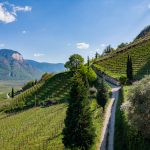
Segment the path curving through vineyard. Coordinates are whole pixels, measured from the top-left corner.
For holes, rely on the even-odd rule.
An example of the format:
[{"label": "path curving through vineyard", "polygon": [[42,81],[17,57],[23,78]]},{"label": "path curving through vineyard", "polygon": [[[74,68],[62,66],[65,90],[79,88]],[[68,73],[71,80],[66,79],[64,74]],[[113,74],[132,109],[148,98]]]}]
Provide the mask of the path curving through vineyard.
[{"label": "path curving through vineyard", "polygon": [[116,86],[112,84],[110,84],[110,85],[112,89],[112,97],[108,107],[105,113],[105,118],[104,122],[101,136],[99,149],[102,150],[114,150],[114,139],[115,123],[115,117],[116,107],[118,99],[119,92],[120,88],[120,86]]}]

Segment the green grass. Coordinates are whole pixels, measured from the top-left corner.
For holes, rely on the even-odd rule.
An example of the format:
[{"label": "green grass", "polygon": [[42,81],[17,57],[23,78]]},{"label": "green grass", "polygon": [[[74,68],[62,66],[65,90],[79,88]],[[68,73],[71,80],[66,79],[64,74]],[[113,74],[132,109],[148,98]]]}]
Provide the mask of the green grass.
[{"label": "green grass", "polygon": [[121,76],[126,76],[126,64],[128,55],[130,55],[132,59],[133,64],[133,68],[134,78],[137,79],[141,79],[144,75],[149,74],[150,74],[150,40],[148,40],[140,43],[140,44],[129,47],[127,46],[128,47],[124,50],[118,51],[119,52],[114,52],[111,54],[105,57],[102,57],[101,59],[94,62],[95,67],[100,70],[113,77],[118,79]]},{"label": "green grass", "polygon": [[150,146],[149,148],[150,143],[146,140],[141,137],[134,129],[129,126],[128,121],[128,117],[126,112],[120,111],[120,107],[122,103],[126,101],[126,99],[129,89],[130,89],[129,86],[125,86],[122,90],[120,90],[118,103],[117,104],[116,116],[115,121],[115,132],[114,149],[117,150],[150,150]]}]

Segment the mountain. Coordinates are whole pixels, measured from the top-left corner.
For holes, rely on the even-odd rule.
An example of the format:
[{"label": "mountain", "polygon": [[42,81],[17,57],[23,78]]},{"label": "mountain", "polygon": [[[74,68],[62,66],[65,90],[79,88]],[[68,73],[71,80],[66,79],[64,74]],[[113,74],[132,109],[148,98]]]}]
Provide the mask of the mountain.
[{"label": "mountain", "polygon": [[36,79],[40,78],[43,73],[46,72],[56,72],[63,71],[64,69],[64,65],[62,64],[55,64],[45,63],[41,63],[31,60],[25,60],[22,55],[18,52],[13,50],[7,49],[1,49],[0,52],[0,80],[27,80]]},{"label": "mountain", "polygon": [[33,67],[29,64],[27,64],[23,57],[19,52],[8,49],[1,49],[0,52],[0,80],[13,80],[11,79],[20,80],[26,80],[35,78],[39,78],[42,73]]},{"label": "mountain", "polygon": [[26,60],[26,63],[30,64],[32,66],[38,70],[42,72],[60,72],[65,70],[64,65],[63,63],[55,63],[57,64],[43,62],[41,63],[36,61],[30,60]]}]

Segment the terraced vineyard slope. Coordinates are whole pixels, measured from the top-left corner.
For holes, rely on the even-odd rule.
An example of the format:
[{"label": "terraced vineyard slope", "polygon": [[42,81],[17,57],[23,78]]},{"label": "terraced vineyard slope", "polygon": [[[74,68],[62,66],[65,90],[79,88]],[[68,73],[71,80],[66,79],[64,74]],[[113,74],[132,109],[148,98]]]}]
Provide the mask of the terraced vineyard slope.
[{"label": "terraced vineyard slope", "polygon": [[8,109],[8,111],[16,111],[21,109],[26,108],[32,107],[36,105],[37,106],[41,105],[44,101],[49,100],[61,102],[63,100],[65,100],[68,94],[69,90],[69,81],[71,77],[71,74],[68,72],[63,72],[65,73],[61,73],[53,75],[48,75],[47,74],[46,79],[43,79],[37,84],[31,88],[20,94],[13,99],[9,105],[7,103],[6,109]]},{"label": "terraced vineyard slope", "polygon": [[[70,85],[69,83],[71,75],[68,71],[64,73],[60,73],[55,75],[48,75],[43,78],[38,84],[17,96],[14,100],[9,100],[11,101],[10,106],[12,110],[27,108],[31,109],[24,110],[17,112],[9,113],[1,112],[0,115],[0,146],[1,150],[12,149],[24,149],[22,150],[31,149],[35,150],[40,149],[47,149],[52,150],[63,149],[62,138],[62,130],[64,126],[64,120],[66,115],[68,94],[70,89]],[[48,107],[46,106],[44,107],[39,104],[46,100],[53,100],[57,101],[57,104]],[[36,100],[36,108],[35,105],[35,98]]]},{"label": "terraced vineyard slope", "polygon": [[100,70],[113,77],[117,79],[119,79],[120,76],[126,76],[126,67],[127,59],[128,55],[130,55],[132,59],[133,67],[134,78],[136,79],[140,79],[145,75],[150,73],[150,37],[146,37],[145,39],[136,40],[136,41],[130,44],[124,48],[116,51],[107,56],[105,56],[94,62],[94,66],[99,70]]}]

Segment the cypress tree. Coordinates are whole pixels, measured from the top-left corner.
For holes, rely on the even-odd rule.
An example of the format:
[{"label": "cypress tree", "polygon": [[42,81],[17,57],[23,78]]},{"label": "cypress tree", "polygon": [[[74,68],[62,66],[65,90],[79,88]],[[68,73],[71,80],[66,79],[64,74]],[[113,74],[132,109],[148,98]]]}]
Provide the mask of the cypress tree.
[{"label": "cypress tree", "polygon": [[103,109],[103,113],[105,110],[105,106],[107,102],[108,96],[106,88],[104,84],[104,83],[103,79],[101,82],[100,79],[98,79],[97,95],[97,101],[98,105],[100,105]]},{"label": "cypress tree", "polygon": [[95,58],[96,60],[98,57],[98,53],[96,51]]},{"label": "cypress tree", "polygon": [[133,71],[132,62],[132,58],[130,56],[130,79],[132,82],[133,78]]},{"label": "cypress tree", "polygon": [[14,98],[14,88],[12,88],[11,95],[12,98]]},{"label": "cypress tree", "polygon": [[132,81],[133,79],[133,71],[132,62],[132,58],[128,55],[127,63],[127,67],[126,72],[128,81]]},{"label": "cypress tree", "polygon": [[90,64],[90,60],[89,55],[87,59],[88,70],[89,72]]},{"label": "cypress tree", "polygon": [[130,56],[128,54],[127,63],[126,69],[127,79],[129,79],[130,73],[129,72],[130,60]]},{"label": "cypress tree", "polygon": [[90,110],[90,103],[88,97],[88,86],[86,81],[84,81],[85,77],[84,78],[81,74],[77,74],[73,77],[72,82],[72,84],[70,94],[69,106],[67,111],[67,115],[65,121],[65,127],[63,131],[63,136],[64,134],[63,141],[63,142],[66,148],[74,149],[89,150],[94,141],[95,135],[95,130],[93,127],[92,118],[92,114]]}]

